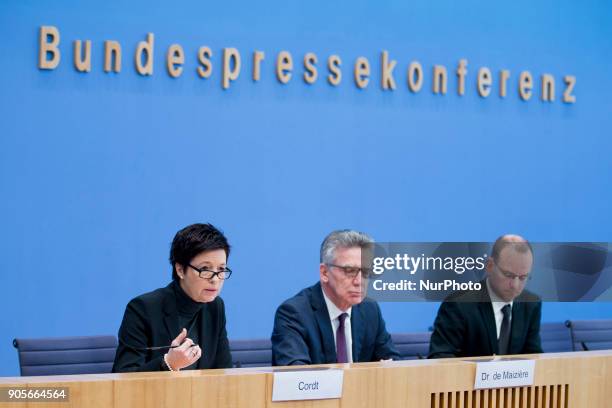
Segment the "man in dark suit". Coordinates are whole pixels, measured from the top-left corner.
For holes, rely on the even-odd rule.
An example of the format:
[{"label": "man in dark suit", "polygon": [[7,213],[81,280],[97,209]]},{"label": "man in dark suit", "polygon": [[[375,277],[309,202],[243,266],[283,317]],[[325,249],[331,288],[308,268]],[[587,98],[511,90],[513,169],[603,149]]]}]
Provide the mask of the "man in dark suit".
[{"label": "man in dark suit", "polygon": [[496,241],[486,267],[487,279],[481,283],[482,290],[459,292],[451,295],[440,306],[435,322],[430,344],[429,358],[458,357],[496,355],[542,353],[539,331],[541,314],[541,302],[538,296],[523,289],[530,276],[533,259],[533,252],[528,242],[521,237],[514,235],[504,235]]},{"label": "man in dark suit", "polygon": [[273,365],[296,365],[377,361],[387,359],[400,359],[386,328],[378,304],[374,301],[364,297],[368,272],[362,267],[361,251],[374,242],[366,234],[349,230],[333,231],[321,244],[320,259],[320,282],[299,292],[296,296],[284,302],[276,311],[273,333],[271,337]]}]

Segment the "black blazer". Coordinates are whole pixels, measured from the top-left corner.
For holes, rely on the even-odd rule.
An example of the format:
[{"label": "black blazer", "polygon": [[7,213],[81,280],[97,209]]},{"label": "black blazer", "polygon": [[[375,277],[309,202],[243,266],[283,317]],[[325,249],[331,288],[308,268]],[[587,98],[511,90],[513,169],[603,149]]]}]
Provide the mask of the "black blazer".
[{"label": "black blazer", "polygon": [[[167,286],[134,298],[128,303],[118,335],[119,343],[113,367],[113,372],[147,371],[161,371],[163,356],[169,350],[145,351],[133,349],[156,346],[169,346],[173,339],[180,333],[176,296],[171,283]],[[226,322],[224,304],[221,298],[217,297],[213,302],[202,304],[200,319],[199,345],[202,350],[202,355],[197,364],[197,369],[220,368],[232,367],[231,358],[226,330]]]},{"label": "black blazer", "polygon": [[[332,326],[320,283],[305,289],[292,298],[284,302],[276,311],[273,333],[271,337],[272,345],[272,365],[289,365],[320,364],[336,363],[337,359]],[[366,298],[359,304],[352,307],[351,317],[352,353],[354,362],[366,362],[400,358],[387,331],[378,304],[370,299]]]},{"label": "black blazer", "polygon": [[[451,295],[441,304],[435,321],[430,343],[429,358],[484,356],[498,354],[498,343],[494,312],[485,281],[481,281],[482,289],[476,292],[461,292]],[[524,290],[514,301],[512,306],[511,335],[509,349],[509,354],[519,354],[542,353],[540,338],[541,301],[537,295]]]}]

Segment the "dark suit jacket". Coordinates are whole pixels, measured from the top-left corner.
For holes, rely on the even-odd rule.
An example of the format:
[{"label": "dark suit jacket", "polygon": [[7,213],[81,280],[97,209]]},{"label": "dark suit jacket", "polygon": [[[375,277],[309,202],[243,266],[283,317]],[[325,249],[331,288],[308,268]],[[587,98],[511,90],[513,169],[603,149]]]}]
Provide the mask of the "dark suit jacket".
[{"label": "dark suit jacket", "polygon": [[[494,312],[485,281],[483,281],[481,290],[477,292],[460,292],[450,295],[440,306],[434,325],[434,330],[431,336],[429,358],[480,356],[499,354],[497,335]],[[524,290],[521,295],[514,300],[512,308],[511,333],[509,348],[509,354],[519,354],[542,353],[539,331],[541,314],[541,301],[536,295]]]},{"label": "dark suit jacket", "polygon": [[[305,289],[292,298],[284,302],[276,311],[273,333],[271,337],[272,345],[272,365],[326,364],[331,363],[336,363],[337,359],[332,326],[320,283]],[[381,359],[396,359],[400,358],[387,331],[378,304],[372,300],[366,298],[359,304],[352,307],[351,317],[352,339],[352,353],[354,362],[364,362],[377,361]]]},{"label": "dark suit jacket", "polygon": [[[119,332],[119,343],[113,367],[113,372],[148,371],[160,371],[163,355],[168,352],[168,348],[157,351],[144,351],[134,349],[155,346],[169,346],[173,340],[180,332],[176,298],[172,283],[167,286],[134,298],[128,303]],[[199,339],[199,344],[202,350],[202,356],[197,363],[197,369],[232,367],[231,358],[226,330],[226,322],[224,304],[221,298],[217,297],[213,302],[202,304]]]}]

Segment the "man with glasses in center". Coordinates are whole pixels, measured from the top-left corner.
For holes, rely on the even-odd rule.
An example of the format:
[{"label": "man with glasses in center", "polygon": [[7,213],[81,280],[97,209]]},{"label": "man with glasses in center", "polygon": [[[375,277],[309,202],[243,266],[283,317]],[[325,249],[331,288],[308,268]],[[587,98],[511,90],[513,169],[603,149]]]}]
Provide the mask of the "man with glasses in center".
[{"label": "man with glasses in center", "polygon": [[524,289],[530,275],[533,262],[533,252],[530,244],[522,237],[515,235],[505,235],[496,240],[486,266],[487,277],[479,291],[469,291],[452,294],[440,306],[435,322],[430,344],[429,358],[458,357],[542,353],[540,337],[541,302],[538,296]]},{"label": "man with glasses in center", "polygon": [[369,236],[360,232],[349,230],[332,231],[321,244],[319,272],[320,281],[314,285],[305,289],[283,303],[276,311],[273,333],[271,337],[273,365],[296,365],[365,362],[400,358],[386,329],[378,303],[364,297],[367,285],[368,269],[362,266],[362,250],[366,250],[373,242]]}]

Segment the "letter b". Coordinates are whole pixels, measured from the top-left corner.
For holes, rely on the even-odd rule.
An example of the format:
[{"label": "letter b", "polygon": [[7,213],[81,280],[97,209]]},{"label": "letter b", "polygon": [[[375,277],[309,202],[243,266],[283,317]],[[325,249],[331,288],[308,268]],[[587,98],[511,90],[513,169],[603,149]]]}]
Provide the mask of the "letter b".
[{"label": "letter b", "polygon": [[[56,68],[60,61],[60,52],[58,48],[60,40],[60,36],[59,32],[55,26],[41,26],[39,37],[39,69],[47,69],[51,70]],[[50,53],[51,59],[47,59]]]}]

